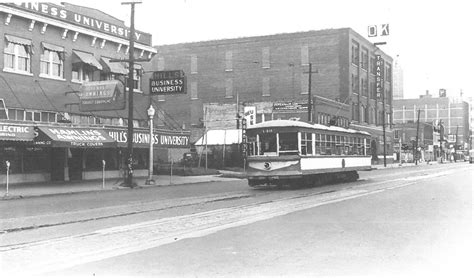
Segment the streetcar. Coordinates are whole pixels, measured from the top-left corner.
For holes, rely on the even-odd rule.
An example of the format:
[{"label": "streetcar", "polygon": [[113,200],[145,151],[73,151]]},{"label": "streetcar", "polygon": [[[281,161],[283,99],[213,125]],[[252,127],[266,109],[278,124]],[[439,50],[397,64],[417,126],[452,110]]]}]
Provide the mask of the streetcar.
[{"label": "streetcar", "polygon": [[293,120],[273,120],[256,124],[248,127],[245,133],[247,144],[247,176],[249,186],[257,188],[268,187],[302,187],[313,186],[337,182],[354,181],[359,178],[358,171],[371,169],[370,141],[370,133],[334,126],[328,126]]}]

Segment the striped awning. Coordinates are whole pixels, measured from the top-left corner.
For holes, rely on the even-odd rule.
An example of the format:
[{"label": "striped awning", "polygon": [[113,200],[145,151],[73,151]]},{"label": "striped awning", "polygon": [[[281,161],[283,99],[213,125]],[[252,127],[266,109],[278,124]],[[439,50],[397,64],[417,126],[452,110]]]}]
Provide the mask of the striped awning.
[{"label": "striped awning", "polygon": [[96,68],[99,70],[102,70],[103,68],[99,61],[95,58],[92,54],[78,51],[73,51],[73,55],[74,53],[75,57],[73,57],[73,63],[77,63],[81,62],[87,64]]},{"label": "striped awning", "polygon": [[111,59],[109,58],[101,57],[100,63],[101,61],[101,63],[106,69],[107,70],[112,73],[124,75],[128,74],[128,70],[124,67],[122,63],[118,62],[110,62]]},{"label": "striped awning", "polygon": [[5,39],[9,42],[22,45],[28,46],[32,45],[32,41],[31,40],[22,38],[9,35],[5,35]]},{"label": "striped awning", "polygon": [[64,48],[62,47],[47,43],[43,42],[42,43],[43,48],[51,51],[58,52],[64,52]]}]

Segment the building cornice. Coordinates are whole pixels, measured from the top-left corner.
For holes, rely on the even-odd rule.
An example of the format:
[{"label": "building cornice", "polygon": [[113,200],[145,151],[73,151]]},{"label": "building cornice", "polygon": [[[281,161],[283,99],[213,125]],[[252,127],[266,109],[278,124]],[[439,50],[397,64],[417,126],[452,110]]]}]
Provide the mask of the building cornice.
[{"label": "building cornice", "polygon": [[[0,12],[13,15],[31,20],[32,20],[65,29],[69,31],[76,32],[87,35],[92,37],[96,37],[107,41],[116,43],[119,45],[129,46],[129,40],[119,38],[96,31],[82,27],[46,17],[31,13],[8,6],[0,5]],[[158,52],[154,47],[146,45],[136,42],[134,42],[134,47],[138,49],[143,50],[155,54]]]}]

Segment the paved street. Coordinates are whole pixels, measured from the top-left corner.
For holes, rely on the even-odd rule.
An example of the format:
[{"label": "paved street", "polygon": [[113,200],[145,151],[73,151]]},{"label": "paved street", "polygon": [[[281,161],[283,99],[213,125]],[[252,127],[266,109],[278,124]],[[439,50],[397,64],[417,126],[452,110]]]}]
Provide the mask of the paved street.
[{"label": "paved street", "polygon": [[[278,275],[288,276],[389,274],[393,275],[432,274],[464,274],[467,254],[472,250],[472,166],[465,163],[432,165],[361,172],[361,178],[358,182],[298,190],[275,191],[253,190],[242,179],[200,184],[62,195],[2,201],[2,228],[0,256],[3,270],[13,272],[67,275],[125,275],[212,276],[245,276]],[[32,262],[25,269],[24,261]]]}]

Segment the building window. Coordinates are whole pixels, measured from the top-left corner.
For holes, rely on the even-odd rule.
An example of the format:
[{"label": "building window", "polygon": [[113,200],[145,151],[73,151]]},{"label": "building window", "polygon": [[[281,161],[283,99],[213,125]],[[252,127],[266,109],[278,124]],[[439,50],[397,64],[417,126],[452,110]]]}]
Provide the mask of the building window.
[{"label": "building window", "polygon": [[159,71],[163,71],[165,68],[165,58],[163,56],[159,56],[157,62],[158,60],[157,69]]},{"label": "building window", "polygon": [[362,69],[367,70],[368,68],[368,61],[369,63],[368,59],[369,55],[368,57],[368,50],[364,48],[363,48],[362,52],[361,67]]},{"label": "building window", "polygon": [[301,64],[304,66],[309,65],[309,47],[307,45],[303,45],[302,47],[301,45]]},{"label": "building window", "polygon": [[93,81],[93,74],[95,70],[103,70],[103,68],[99,61],[92,54],[84,52],[73,50],[72,61],[72,81],[77,82],[84,82]]},{"label": "building window", "polygon": [[267,69],[271,68],[270,67],[270,49],[269,47],[266,47],[262,48],[262,68]]},{"label": "building window", "polygon": [[358,105],[356,103],[352,103],[352,120],[358,121],[359,117],[358,119],[359,112]]},{"label": "building window", "polygon": [[376,99],[376,93],[375,93],[376,91],[375,82],[371,81],[370,84],[370,88],[369,86],[370,92],[370,98],[372,99]]},{"label": "building window", "polygon": [[366,79],[364,78],[361,79],[362,95],[364,96],[368,96],[368,87],[367,83],[368,83]]},{"label": "building window", "polygon": [[376,62],[374,57],[371,57],[370,60],[370,73],[375,75],[376,73]]},{"label": "building window", "polygon": [[[133,71],[133,90],[136,92],[141,92],[141,75],[142,69],[140,65],[135,65],[135,67]],[[127,77],[125,79],[125,83],[128,89],[129,86],[128,83],[128,74]]]},{"label": "building window", "polygon": [[198,61],[197,56],[198,55],[195,54],[191,55],[191,74],[197,74],[198,72]]},{"label": "building window", "polygon": [[233,96],[233,80],[231,78],[227,78],[229,79],[226,79],[225,90],[225,98],[232,98]]},{"label": "building window", "polygon": [[192,81],[191,84],[191,99],[198,99],[198,98],[197,81]]},{"label": "building window", "polygon": [[93,80],[93,73],[95,69],[92,67],[85,64],[79,63],[77,63],[72,65],[72,81],[79,82],[88,82]]},{"label": "building window", "polygon": [[308,94],[309,92],[309,85],[308,78],[305,73],[302,73],[301,76],[301,94]]},{"label": "building window", "polygon": [[359,92],[359,79],[357,75],[353,74],[351,75],[352,79],[351,77],[352,80],[351,82],[352,88],[352,92],[358,94]]},{"label": "building window", "polygon": [[225,71],[232,71],[233,69],[233,62],[232,64],[233,55],[232,51],[226,51],[225,54]]},{"label": "building window", "polygon": [[[25,110],[21,109],[10,109],[12,108],[8,109],[8,119],[13,120],[24,121],[25,119]],[[1,113],[1,106],[0,108],[0,115]],[[1,114],[0,117],[1,119]],[[0,101],[1,103],[1,99]]]},{"label": "building window", "polygon": [[40,58],[40,75],[43,76],[59,78],[63,78],[64,74],[64,52],[63,48],[58,47],[54,46],[50,46],[47,44],[43,44],[43,51]]},{"label": "building window", "polygon": [[263,77],[262,82],[262,96],[270,96],[270,77]]},{"label": "building window", "polygon": [[23,73],[31,73],[31,41],[25,39],[9,36],[5,36],[6,40],[4,51],[4,69]]},{"label": "building window", "polygon": [[[0,99],[0,119],[9,119],[9,115],[10,111],[9,110],[7,115],[7,112],[6,107],[3,99]],[[8,109],[11,110],[13,109]]]},{"label": "building window", "polygon": [[387,63],[386,70],[385,81],[390,82],[392,81],[392,69],[391,65]]},{"label": "building window", "polygon": [[359,66],[359,44],[357,42],[353,41],[352,43],[351,54],[351,60],[353,64]]}]

